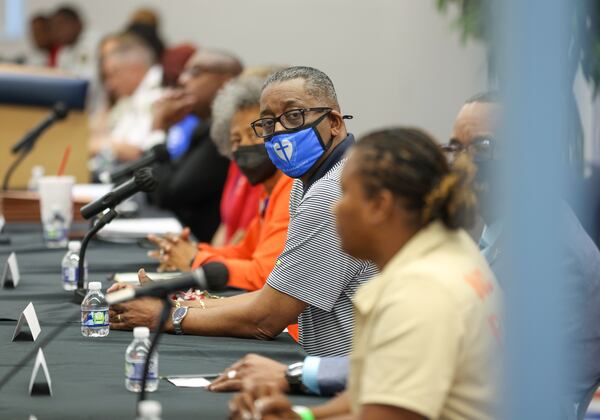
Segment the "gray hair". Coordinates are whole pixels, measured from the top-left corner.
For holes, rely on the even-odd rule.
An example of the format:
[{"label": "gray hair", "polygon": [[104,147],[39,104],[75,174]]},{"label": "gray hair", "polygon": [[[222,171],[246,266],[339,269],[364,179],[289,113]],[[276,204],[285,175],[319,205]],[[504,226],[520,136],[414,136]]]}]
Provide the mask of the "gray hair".
[{"label": "gray hair", "polygon": [[237,111],[246,108],[259,105],[261,90],[264,81],[264,77],[250,76],[240,76],[228,82],[224,86],[218,93],[212,104],[212,117],[213,119],[210,132],[212,140],[215,144],[220,154],[231,159],[232,156],[230,142],[230,127],[232,118]]},{"label": "gray hair", "polygon": [[335,89],[332,81],[325,73],[315,68],[302,66],[296,66],[284,69],[269,76],[265,82],[262,89],[266,89],[271,84],[297,79],[301,79],[305,80],[305,87],[308,94],[314,98],[325,101],[327,105],[339,110],[339,106]]}]

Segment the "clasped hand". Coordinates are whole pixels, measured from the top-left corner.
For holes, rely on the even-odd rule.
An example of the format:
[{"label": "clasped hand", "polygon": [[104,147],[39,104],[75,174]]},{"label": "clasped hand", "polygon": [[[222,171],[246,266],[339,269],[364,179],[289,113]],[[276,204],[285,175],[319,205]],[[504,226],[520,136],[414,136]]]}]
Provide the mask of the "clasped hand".
[{"label": "clasped hand", "polygon": [[168,234],[164,236],[149,235],[148,240],[155,244],[158,249],[147,252],[149,257],[157,259],[160,263],[158,270],[159,272],[166,271],[174,271],[189,272],[191,269],[191,262],[197,252],[197,244],[190,239],[190,229],[185,227],[180,235],[172,234]]},{"label": "clasped hand", "polygon": [[249,380],[244,383],[244,391],[234,396],[229,404],[230,414],[230,419],[235,420],[257,419],[268,420],[284,420],[299,419],[299,417],[292,409],[292,405],[288,398],[274,384],[257,384]]}]

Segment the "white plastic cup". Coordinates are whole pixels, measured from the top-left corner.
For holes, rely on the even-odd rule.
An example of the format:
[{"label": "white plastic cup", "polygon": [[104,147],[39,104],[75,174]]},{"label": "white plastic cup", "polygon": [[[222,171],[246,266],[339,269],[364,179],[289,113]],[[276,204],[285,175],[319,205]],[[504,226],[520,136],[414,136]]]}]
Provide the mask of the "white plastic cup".
[{"label": "white plastic cup", "polygon": [[54,248],[66,247],[68,240],[68,233],[73,217],[73,209],[72,190],[75,183],[74,177],[70,176],[48,176],[46,177],[40,177],[38,185],[39,191],[41,216],[44,232],[44,237],[47,247]]}]

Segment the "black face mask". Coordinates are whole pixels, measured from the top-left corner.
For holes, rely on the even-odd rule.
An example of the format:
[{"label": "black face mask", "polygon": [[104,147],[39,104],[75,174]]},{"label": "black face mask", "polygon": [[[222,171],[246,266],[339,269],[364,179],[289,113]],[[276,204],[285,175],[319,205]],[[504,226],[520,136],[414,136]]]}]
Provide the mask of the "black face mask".
[{"label": "black face mask", "polygon": [[277,169],[270,159],[263,143],[258,145],[244,146],[240,146],[237,150],[233,152],[233,156],[234,160],[242,172],[248,179],[251,185],[256,185],[263,182],[273,176]]}]

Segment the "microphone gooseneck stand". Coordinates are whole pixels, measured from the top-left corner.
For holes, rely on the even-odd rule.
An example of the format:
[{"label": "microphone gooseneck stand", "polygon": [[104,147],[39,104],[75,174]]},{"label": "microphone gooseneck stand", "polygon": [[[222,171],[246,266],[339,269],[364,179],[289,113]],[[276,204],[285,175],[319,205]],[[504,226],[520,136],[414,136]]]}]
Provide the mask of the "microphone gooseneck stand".
[{"label": "microphone gooseneck stand", "polygon": [[159,323],[152,339],[144,365],[143,375],[142,379],[141,390],[139,395],[138,404],[146,399],[146,386],[150,363],[151,358],[155,351],[161,334],[165,326],[171,311],[172,307],[169,296],[167,295],[162,298],[163,306],[159,319]]},{"label": "microphone gooseneck stand", "polygon": [[84,267],[86,250],[89,242],[97,233],[100,230],[118,216],[118,212],[113,209],[109,209],[109,211],[103,214],[101,217],[86,234],[82,241],[79,256],[77,288],[74,293],[73,300],[74,303],[81,304],[86,295],[85,282],[84,283],[85,269]]},{"label": "microphone gooseneck stand", "polygon": [[11,150],[12,154],[18,154],[18,156],[8,169],[3,179],[2,190],[4,191],[8,190],[9,180],[17,167],[32,150],[35,144],[41,135],[56,122],[62,120],[67,117],[69,110],[63,102],[56,102],[52,108],[52,111],[50,115],[33,129],[26,134],[19,142],[12,146]]},{"label": "microphone gooseneck stand", "polygon": [[3,192],[8,190],[8,188],[10,179],[12,175],[16,169],[19,165],[29,153],[32,150],[31,147],[26,147],[22,149],[17,157],[10,166],[6,172],[4,176],[2,187]]}]

